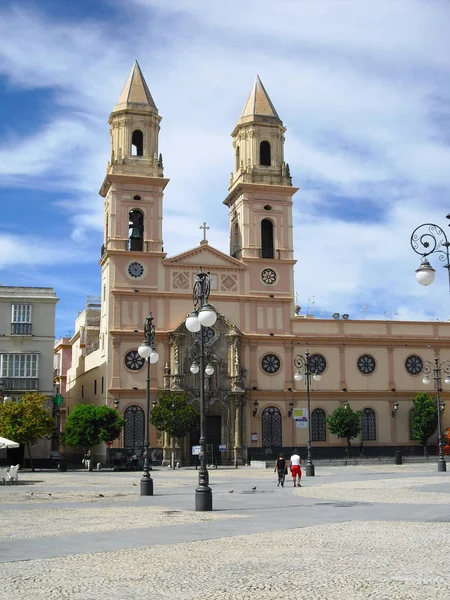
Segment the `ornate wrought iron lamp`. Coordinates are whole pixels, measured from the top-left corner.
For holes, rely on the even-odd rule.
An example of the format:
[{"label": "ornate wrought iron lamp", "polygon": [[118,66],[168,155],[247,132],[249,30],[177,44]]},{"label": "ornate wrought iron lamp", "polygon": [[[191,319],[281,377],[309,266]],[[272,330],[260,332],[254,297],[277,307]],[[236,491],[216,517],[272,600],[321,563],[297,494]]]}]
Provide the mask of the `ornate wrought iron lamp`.
[{"label": "ornate wrought iron lamp", "polygon": [[396,417],[399,406],[399,404],[397,400],[396,402],[394,402],[392,411],[391,413],[394,418]]},{"label": "ornate wrought iron lamp", "polygon": [[294,376],[295,381],[300,382],[304,375],[306,384],[307,398],[308,428],[307,457],[305,471],[307,476],[315,476],[315,467],[312,460],[311,451],[311,440],[312,436],[311,421],[310,390],[311,378],[315,381],[320,381],[321,377],[319,370],[312,360],[309,352],[307,349],[305,355],[297,355],[294,360],[294,365],[296,368],[296,372]]},{"label": "ornate wrought iron lamp", "polygon": [[[441,261],[445,262],[444,267],[448,270],[449,286],[450,291],[450,259],[449,250],[450,244],[445,233],[442,228],[435,224],[426,223],[417,227],[413,232],[410,239],[411,246],[415,252],[422,257],[421,264],[416,270],[416,280],[422,285],[427,286],[433,283],[435,278],[435,270],[429,262],[427,257],[432,254],[438,254]],[[446,218],[450,218],[449,214]]]},{"label": "ornate wrought iron lamp", "polygon": [[144,328],[144,340],[138,348],[139,355],[146,360],[147,364],[146,395],[146,408],[145,429],[144,452],[143,456],[144,460],[143,471],[143,475],[140,482],[140,496],[149,496],[153,495],[153,480],[151,477],[150,472],[152,469],[149,459],[149,430],[150,408],[150,365],[155,363],[159,360],[159,355],[155,349],[155,326],[153,322],[153,317],[151,312],[145,321]]},{"label": "ornate wrought iron lamp", "polygon": [[441,373],[444,372],[445,376],[444,380],[446,384],[450,384],[450,361],[446,360],[439,363],[438,355],[434,357],[434,362],[429,361],[425,361],[422,368],[424,375],[422,380],[425,385],[431,384],[431,379],[434,380],[436,395],[436,406],[438,425],[438,451],[439,455],[438,462],[438,472],[446,472],[446,462],[443,453],[443,445],[441,419],[443,411],[446,404],[440,401],[441,381]]},{"label": "ornate wrought iron lamp", "polygon": [[205,342],[203,328],[212,327],[217,319],[217,314],[214,309],[208,302],[211,285],[210,273],[204,272],[202,267],[197,275],[193,288],[193,301],[194,309],[186,319],[185,324],[189,331],[195,333],[200,332],[200,353],[197,361],[193,362],[190,369],[193,374],[200,373],[200,438],[199,442],[200,448],[200,466],[198,474],[198,486],[195,491],[195,511],[212,511],[212,491],[209,485],[209,476],[206,464],[207,445],[206,440],[205,382],[205,376],[211,376],[214,372],[213,364],[204,365],[205,354],[204,349]]}]

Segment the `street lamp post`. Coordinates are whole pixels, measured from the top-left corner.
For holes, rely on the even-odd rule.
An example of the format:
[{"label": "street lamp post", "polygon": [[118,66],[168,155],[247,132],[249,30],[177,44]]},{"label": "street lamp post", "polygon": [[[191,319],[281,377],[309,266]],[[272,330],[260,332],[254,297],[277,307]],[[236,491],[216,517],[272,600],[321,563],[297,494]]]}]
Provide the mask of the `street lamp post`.
[{"label": "street lamp post", "polygon": [[436,393],[436,405],[438,424],[438,451],[439,455],[438,460],[438,472],[444,472],[447,470],[443,452],[442,428],[441,423],[441,413],[445,404],[440,402],[441,380],[441,372],[444,371],[445,376],[444,380],[446,384],[450,384],[450,361],[443,361],[439,364],[439,360],[436,355],[433,362],[429,361],[425,361],[422,370],[424,374],[423,383],[427,385],[431,382],[431,377],[434,381]]},{"label": "street lamp post", "polygon": [[143,456],[144,460],[143,471],[143,475],[140,482],[140,496],[153,496],[153,480],[151,477],[150,472],[152,469],[149,459],[149,441],[150,397],[150,365],[158,362],[159,356],[155,349],[155,326],[153,322],[153,317],[151,312],[145,321],[144,328],[144,340],[138,348],[139,355],[146,360],[147,364],[146,395],[145,435],[144,446],[144,452]]},{"label": "street lamp post", "polygon": [[[433,283],[435,276],[435,270],[429,262],[427,257],[432,254],[438,254],[440,260],[445,262],[444,267],[448,270],[449,286],[450,291],[450,259],[449,250],[450,244],[442,228],[435,224],[430,223],[426,223],[417,227],[413,232],[410,239],[411,246],[415,252],[422,257],[421,264],[416,270],[416,280],[422,285],[427,286]],[[447,217],[450,218],[450,213]]]},{"label": "street lamp post", "polygon": [[214,367],[209,363],[205,369],[204,334],[203,327],[212,327],[218,318],[214,309],[208,302],[211,283],[209,273],[204,272],[202,267],[197,275],[193,288],[193,300],[194,310],[186,319],[185,323],[188,330],[194,333],[200,332],[200,347],[199,362],[194,361],[190,369],[193,374],[199,373],[200,419],[200,466],[198,474],[198,486],[195,491],[195,511],[212,511],[212,491],[209,485],[209,476],[206,464],[207,445],[206,438],[205,387],[205,375],[211,376],[214,372]]},{"label": "street lamp post", "polygon": [[320,381],[321,377],[320,373],[313,370],[310,359],[310,354],[308,350],[306,350],[305,356],[301,355],[297,355],[294,360],[294,364],[297,370],[294,376],[295,381],[301,381],[304,375],[306,384],[307,398],[308,428],[307,455],[306,466],[305,471],[307,476],[315,476],[315,467],[312,460],[311,451],[311,440],[312,436],[311,423],[310,390],[311,376],[316,381]]}]

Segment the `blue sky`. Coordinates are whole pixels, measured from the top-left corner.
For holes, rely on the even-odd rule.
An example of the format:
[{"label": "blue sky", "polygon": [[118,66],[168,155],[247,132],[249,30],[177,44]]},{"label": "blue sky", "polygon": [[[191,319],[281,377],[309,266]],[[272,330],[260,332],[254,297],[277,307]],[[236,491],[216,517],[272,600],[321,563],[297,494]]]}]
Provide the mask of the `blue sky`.
[{"label": "blue sky", "polygon": [[[172,179],[165,193],[164,247],[170,256],[196,245],[201,238],[200,225],[205,219],[211,227],[207,237],[213,246],[228,252],[228,214],[223,203],[234,158],[230,136],[255,77],[258,72],[287,130],[285,155],[298,191],[294,201],[296,288],[303,313],[314,296],[316,317],[348,312],[352,318],[450,319],[448,280],[436,257],[432,262],[438,271],[434,285],[424,289],[416,283],[414,272],[420,262],[409,246],[410,233],[422,222],[436,222],[448,231],[445,216],[450,210],[450,64],[450,4],[443,0],[365,0],[258,0],[215,2],[208,0],[79,0],[75,3],[52,0],[2,2],[0,8],[0,188],[2,215],[0,222],[0,281],[5,285],[38,285],[55,287],[58,297],[56,335],[68,335],[87,295],[100,294],[98,261],[102,242],[103,207],[99,192],[109,155],[108,118],[135,59],[139,61],[162,118],[160,141],[166,176]],[[177,236],[182,222],[185,235]]]}]

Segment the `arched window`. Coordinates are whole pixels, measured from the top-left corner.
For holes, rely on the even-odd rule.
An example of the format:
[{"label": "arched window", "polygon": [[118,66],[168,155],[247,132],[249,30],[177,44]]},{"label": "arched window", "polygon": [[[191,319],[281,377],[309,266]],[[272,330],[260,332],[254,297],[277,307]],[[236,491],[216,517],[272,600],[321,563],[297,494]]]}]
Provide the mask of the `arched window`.
[{"label": "arched window", "polygon": [[125,421],[124,432],[124,448],[137,448],[144,445],[145,422],[144,411],[138,405],[132,405],[125,410],[124,417]]},{"label": "arched window", "polygon": [[318,408],[312,411],[311,420],[311,427],[312,441],[326,441],[326,415],[323,409]]},{"label": "arched window", "polygon": [[129,213],[129,250],[134,251],[143,251],[144,217],[141,211],[133,209]]},{"label": "arched window", "polygon": [[240,147],[238,146],[236,147],[235,158],[235,171],[237,172],[240,168]]},{"label": "arched window", "polygon": [[376,421],[375,414],[373,410],[369,408],[365,408],[362,413],[361,426],[361,433],[363,441],[376,441]]},{"label": "arched window", "polygon": [[273,228],[273,224],[271,220],[267,219],[263,219],[261,222],[261,257],[273,259],[274,257]]},{"label": "arched window", "polygon": [[142,131],[138,130],[134,130],[132,134],[131,149],[131,155],[134,156],[143,156],[143,135]]},{"label": "arched window", "polygon": [[260,165],[267,166],[271,166],[271,148],[269,142],[263,140],[260,144]]},{"label": "arched window", "polygon": [[262,414],[262,445],[265,447],[282,447],[282,421],[281,414],[278,408],[272,407],[267,407]]}]

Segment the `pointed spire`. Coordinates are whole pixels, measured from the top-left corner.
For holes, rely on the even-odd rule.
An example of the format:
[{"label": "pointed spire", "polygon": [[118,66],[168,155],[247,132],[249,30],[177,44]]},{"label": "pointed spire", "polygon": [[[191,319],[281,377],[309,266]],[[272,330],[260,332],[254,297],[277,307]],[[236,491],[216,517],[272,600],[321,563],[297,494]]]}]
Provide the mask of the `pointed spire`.
[{"label": "pointed spire", "polygon": [[244,108],[240,116],[240,120],[246,117],[253,117],[257,116],[272,117],[280,121],[280,119],[263,85],[258,75],[257,75]]},{"label": "pointed spire", "polygon": [[136,60],[132,68],[129,76],[114,108],[113,111],[114,112],[128,108],[132,105],[136,107],[150,107],[157,111],[157,109],[148,87],[137,60]]}]

